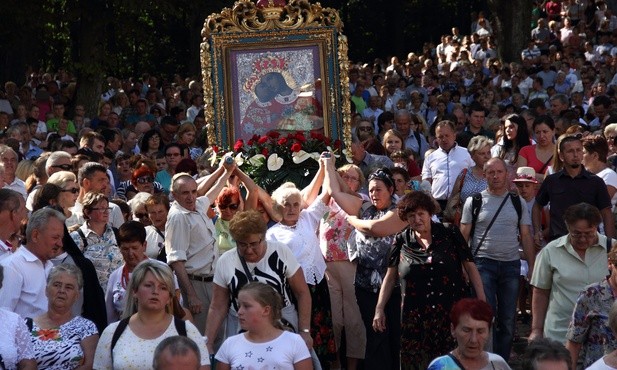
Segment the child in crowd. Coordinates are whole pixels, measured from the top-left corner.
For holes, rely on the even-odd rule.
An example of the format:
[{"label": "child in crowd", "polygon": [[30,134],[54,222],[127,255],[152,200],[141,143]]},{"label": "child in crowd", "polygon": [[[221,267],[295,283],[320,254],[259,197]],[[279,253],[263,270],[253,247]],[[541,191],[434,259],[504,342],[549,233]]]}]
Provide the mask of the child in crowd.
[{"label": "child in crowd", "polygon": [[281,316],[282,300],[280,296],[271,286],[258,282],[248,284],[241,289],[238,296],[239,306],[238,314],[240,325],[245,332],[228,338],[216,354],[217,368],[225,370],[242,368],[246,369],[257,368],[307,370],[313,369],[312,361],[306,344],[300,336],[282,329]]}]

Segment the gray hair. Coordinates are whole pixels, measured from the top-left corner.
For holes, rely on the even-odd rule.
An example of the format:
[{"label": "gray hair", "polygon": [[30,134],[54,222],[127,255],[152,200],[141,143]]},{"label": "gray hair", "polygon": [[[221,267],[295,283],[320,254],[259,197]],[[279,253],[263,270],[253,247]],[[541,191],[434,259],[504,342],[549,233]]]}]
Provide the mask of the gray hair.
[{"label": "gray hair", "polygon": [[65,273],[76,278],[79,290],[83,288],[83,276],[81,270],[76,266],[72,264],[68,263],[63,263],[53,267],[50,272],[47,278],[47,287],[51,284],[58,275]]},{"label": "gray hair", "polygon": [[617,123],[611,123],[604,128],[604,135],[605,137],[609,135],[607,134],[613,133],[617,133]]},{"label": "gray hair", "polygon": [[485,136],[479,135],[470,139],[469,143],[467,147],[468,152],[472,155],[477,151],[487,146],[491,147],[494,143],[493,140]]},{"label": "gray hair", "polygon": [[558,101],[565,105],[569,104],[569,100],[567,96],[564,94],[554,94],[550,99],[550,101]]},{"label": "gray hair", "polygon": [[69,153],[62,151],[56,151],[51,153],[47,159],[45,166],[45,169],[46,173],[49,173],[49,169],[58,162],[59,159],[68,159],[70,164],[71,156]]},{"label": "gray hair", "polygon": [[411,113],[406,109],[398,109],[394,114],[395,121],[398,117],[407,117],[411,118]]},{"label": "gray hair", "polygon": [[200,350],[196,343],[188,337],[177,335],[166,338],[158,344],[154,352],[152,368],[155,370],[161,370],[161,358],[164,351],[168,350],[172,357],[181,356],[186,356],[190,353],[194,353],[198,361],[197,362],[196,369],[200,369],[201,359]]},{"label": "gray hair", "polygon": [[28,221],[26,229],[26,239],[31,241],[31,237],[34,230],[40,230],[44,228],[49,222],[53,217],[62,223],[64,223],[66,218],[63,214],[58,211],[54,209],[48,207],[44,207],[32,213],[32,214]]},{"label": "gray hair", "polygon": [[571,368],[571,357],[568,351],[563,344],[551,339],[545,338],[541,338],[530,342],[524,354],[523,358],[522,369],[525,370],[537,370],[539,367],[539,362],[544,361],[562,361],[566,363],[568,367],[568,369]]},{"label": "gray hair", "polygon": [[184,178],[188,178],[194,180],[194,179],[190,174],[185,172],[180,172],[182,173],[177,173],[172,177],[171,184],[171,189],[173,193],[177,193],[179,190],[179,186],[177,183],[178,181]]},{"label": "gray hair", "polygon": [[62,188],[67,184],[65,183],[72,181],[76,182],[78,180],[77,179],[74,173],[69,171],[60,171],[51,175],[48,179],[47,183],[50,183],[58,186]]},{"label": "gray hair", "polygon": [[144,205],[144,207],[146,203],[152,195],[152,194],[145,192],[138,192],[132,199],[127,202],[130,207],[131,207],[131,211],[134,213],[139,206]]},{"label": "gray hair", "polygon": [[273,205],[279,212],[284,206],[285,201],[291,197],[296,196],[302,200],[302,196],[300,190],[296,188],[295,184],[291,182],[286,182],[279,187],[272,193],[271,197],[273,202]]}]

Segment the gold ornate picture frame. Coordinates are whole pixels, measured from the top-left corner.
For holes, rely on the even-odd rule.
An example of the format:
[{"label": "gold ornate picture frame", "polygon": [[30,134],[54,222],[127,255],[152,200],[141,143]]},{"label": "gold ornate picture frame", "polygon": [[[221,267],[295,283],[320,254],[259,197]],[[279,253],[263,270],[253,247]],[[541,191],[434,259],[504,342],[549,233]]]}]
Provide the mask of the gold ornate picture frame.
[{"label": "gold ornate picture frame", "polygon": [[208,124],[208,135],[210,142],[224,148],[231,148],[238,139],[248,140],[254,135],[264,135],[269,131],[288,132],[303,131],[320,132],[332,140],[340,139],[348,148],[351,141],[351,120],[346,37],[342,33],[342,23],[336,10],[321,7],[306,0],[293,0],[282,6],[275,5],[282,0],[260,1],[256,4],[248,0],[242,0],[235,3],[232,9],[224,8],[221,13],[213,14],[206,19],[202,33],[201,60],[205,97],[205,117]]}]

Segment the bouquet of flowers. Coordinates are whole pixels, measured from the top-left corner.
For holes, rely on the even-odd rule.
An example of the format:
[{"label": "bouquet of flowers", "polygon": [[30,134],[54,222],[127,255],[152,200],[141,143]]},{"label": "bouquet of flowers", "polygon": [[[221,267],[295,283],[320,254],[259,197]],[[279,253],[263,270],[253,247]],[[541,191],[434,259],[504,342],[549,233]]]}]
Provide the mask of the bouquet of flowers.
[{"label": "bouquet of flowers", "polygon": [[[343,159],[341,155],[342,144],[340,140],[333,140],[320,133],[298,131],[285,135],[274,130],[263,136],[255,135],[246,142],[241,139],[236,141],[233,148],[236,164],[260,186],[270,193],[283,183],[289,181],[295,183],[300,190],[311,182],[319,167],[318,161],[322,152],[327,151],[334,152],[338,166],[348,162],[347,158]],[[350,157],[347,152],[345,157]]]}]

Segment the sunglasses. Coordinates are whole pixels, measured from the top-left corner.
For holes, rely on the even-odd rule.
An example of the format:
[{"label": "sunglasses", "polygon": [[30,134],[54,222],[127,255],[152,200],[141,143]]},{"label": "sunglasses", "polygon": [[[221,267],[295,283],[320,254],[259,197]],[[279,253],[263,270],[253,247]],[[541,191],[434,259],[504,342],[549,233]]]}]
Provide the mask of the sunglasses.
[{"label": "sunglasses", "polygon": [[233,211],[238,209],[239,208],[239,204],[229,204],[227,205],[218,205],[219,210],[224,210],[228,208]]},{"label": "sunglasses", "polygon": [[359,126],[358,129],[360,131],[372,131],[373,128],[369,126]]},{"label": "sunglasses", "polygon": [[59,168],[65,171],[71,171],[72,169],[72,165],[70,164],[64,164],[60,165],[53,165],[50,167]]},{"label": "sunglasses", "polygon": [[68,189],[62,189],[61,192],[69,192],[73,194],[76,194],[80,192],[79,188],[72,188]]},{"label": "sunglasses", "polygon": [[153,183],[154,181],[154,179],[152,177],[148,176],[144,176],[136,179],[136,182],[139,184]]},{"label": "sunglasses", "polygon": [[135,213],[134,216],[139,219],[143,218],[147,218],[148,216],[148,214],[146,213]]}]

